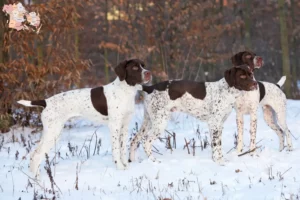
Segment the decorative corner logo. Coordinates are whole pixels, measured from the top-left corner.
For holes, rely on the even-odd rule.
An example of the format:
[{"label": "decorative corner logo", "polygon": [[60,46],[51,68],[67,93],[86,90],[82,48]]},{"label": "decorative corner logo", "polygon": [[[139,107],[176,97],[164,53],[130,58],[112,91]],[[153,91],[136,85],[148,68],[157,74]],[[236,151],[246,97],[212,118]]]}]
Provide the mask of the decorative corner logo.
[{"label": "decorative corner logo", "polygon": [[28,13],[28,12],[21,3],[16,3],[18,4],[12,4],[4,5],[3,9],[1,10],[7,15],[8,13],[9,17],[9,20],[8,25],[9,23],[9,28],[16,29],[17,31],[24,30],[31,30],[35,32],[39,33],[41,27],[39,14],[37,14],[33,12]]}]

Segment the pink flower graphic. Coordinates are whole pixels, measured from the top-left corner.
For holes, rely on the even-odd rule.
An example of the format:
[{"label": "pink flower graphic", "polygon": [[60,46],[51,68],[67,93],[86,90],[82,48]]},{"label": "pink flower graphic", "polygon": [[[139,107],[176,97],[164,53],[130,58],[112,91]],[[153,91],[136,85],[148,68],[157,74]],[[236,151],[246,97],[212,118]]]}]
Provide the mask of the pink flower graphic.
[{"label": "pink flower graphic", "polygon": [[12,10],[13,12],[13,7],[10,3],[9,5],[4,5],[3,9],[2,10],[2,11],[8,13],[6,14],[11,14]]},{"label": "pink flower graphic", "polygon": [[39,14],[37,14],[34,12],[30,12],[30,13],[26,15],[27,21],[28,21],[30,25],[37,27],[40,25],[40,19]]},{"label": "pink flower graphic", "polygon": [[26,30],[35,30],[25,25],[26,19],[30,26],[31,25],[36,28],[37,34],[39,31],[38,27],[40,26],[40,19],[39,14],[37,14],[34,12],[32,12],[28,13],[25,8],[21,3],[16,3],[18,4],[14,4],[4,5],[2,11],[9,15],[9,28],[12,28],[18,30],[18,31],[21,30],[25,29]]}]

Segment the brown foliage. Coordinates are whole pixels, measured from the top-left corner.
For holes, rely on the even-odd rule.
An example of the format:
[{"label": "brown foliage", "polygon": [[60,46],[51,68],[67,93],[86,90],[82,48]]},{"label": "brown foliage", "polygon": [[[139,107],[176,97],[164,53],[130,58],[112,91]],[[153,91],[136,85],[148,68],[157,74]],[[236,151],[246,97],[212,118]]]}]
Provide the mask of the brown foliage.
[{"label": "brown foliage", "polygon": [[[25,6],[27,10],[39,12],[43,25],[39,34],[25,31],[6,30],[3,36],[0,28],[0,38],[4,39],[4,49],[0,56],[0,105],[1,113],[6,113],[15,101],[23,98],[28,99],[36,99],[48,97],[61,91],[76,87],[81,87],[101,85],[111,81],[115,76],[112,68],[125,58],[137,57],[144,60],[148,68],[152,70],[155,82],[162,80],[178,78],[201,81],[215,81],[222,77],[225,69],[231,66],[230,59],[231,55],[239,51],[249,49],[264,57],[265,66],[255,74],[256,79],[275,82],[283,75],[278,10],[278,5],[272,1],[260,1],[214,0],[210,1],[198,0],[185,1],[181,0],[150,1],[146,0],[55,0],[34,0],[35,4]],[[285,1],[285,7],[289,40],[293,90],[295,96],[300,94],[296,88],[296,80],[300,79],[300,58],[296,55],[300,55],[300,3],[295,0]],[[86,71],[89,63],[93,63],[89,71]]]},{"label": "brown foliage", "polygon": [[11,107],[14,102],[21,99],[43,99],[60,91],[75,87],[80,83],[81,76],[81,72],[87,69],[88,63],[77,57],[74,50],[75,48],[74,31],[83,28],[77,21],[80,16],[76,10],[82,8],[82,1],[73,1],[53,0],[48,2],[32,5],[27,5],[26,8],[29,11],[34,11],[40,13],[42,28],[38,34],[26,30],[18,31],[6,28],[7,31],[4,34],[4,49],[9,53],[9,57],[7,61],[0,64],[0,78],[1,82],[0,105],[2,109],[2,114],[6,113]]}]

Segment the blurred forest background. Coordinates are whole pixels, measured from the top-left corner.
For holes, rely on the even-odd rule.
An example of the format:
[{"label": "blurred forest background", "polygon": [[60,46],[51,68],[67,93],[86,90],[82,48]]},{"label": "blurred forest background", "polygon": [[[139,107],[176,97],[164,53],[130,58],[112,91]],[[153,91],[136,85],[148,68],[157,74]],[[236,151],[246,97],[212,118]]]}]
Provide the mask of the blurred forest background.
[{"label": "blurred forest background", "polygon": [[27,31],[17,31],[8,28],[8,17],[0,10],[0,129],[5,132],[10,123],[9,119],[16,105],[15,101],[21,99],[43,99],[59,92],[81,87],[93,87],[105,84],[113,80],[115,76],[113,69],[119,62],[126,58],[136,57],[145,61],[146,65],[153,73],[155,82],[168,79],[186,79],[200,81],[215,81],[221,78],[225,69],[231,67],[230,57],[235,53],[245,50],[250,50],[263,57],[265,65],[254,73],[257,80],[277,82],[282,75],[287,75],[287,80],[284,86],[284,90],[288,98],[299,98],[300,64],[300,0],[294,0],[121,0],[30,0],[22,1],[0,0],[0,9],[6,4],[21,2],[27,10],[40,13],[42,27],[39,34]]}]

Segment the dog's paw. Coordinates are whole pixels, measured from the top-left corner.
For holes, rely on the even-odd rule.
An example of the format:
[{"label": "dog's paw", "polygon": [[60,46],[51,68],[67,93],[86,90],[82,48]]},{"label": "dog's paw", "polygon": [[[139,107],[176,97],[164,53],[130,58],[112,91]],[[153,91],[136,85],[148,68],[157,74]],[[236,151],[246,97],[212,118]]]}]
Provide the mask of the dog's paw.
[{"label": "dog's paw", "polygon": [[121,163],[119,164],[116,165],[116,166],[118,170],[126,170],[128,168]]},{"label": "dog's paw", "polygon": [[127,170],[129,168],[129,164],[127,163],[128,164],[124,164],[124,170]]},{"label": "dog's paw", "polygon": [[237,154],[241,154],[243,150],[242,146],[241,148],[237,148],[236,150]]},{"label": "dog's paw", "polygon": [[129,157],[128,162],[130,163],[131,162],[135,162],[135,155],[134,154],[130,154]]},{"label": "dog's paw", "polygon": [[216,154],[218,155],[213,155],[213,161],[217,163],[218,165],[223,166],[225,165],[225,160],[222,154]]},{"label": "dog's paw", "polygon": [[282,152],[284,150],[284,146],[280,146],[279,148],[279,152]]},{"label": "dog's paw", "polygon": [[256,147],[250,147],[250,151],[252,151],[248,154],[251,154],[249,155],[253,157],[257,155],[256,151]]},{"label": "dog's paw", "polygon": [[216,163],[221,166],[225,166],[226,162],[225,159],[222,158],[218,160],[217,159]]},{"label": "dog's paw", "polygon": [[293,151],[293,147],[289,147],[288,145],[287,150],[289,152]]},{"label": "dog's paw", "polygon": [[125,159],[123,160],[122,161],[122,162],[125,168],[128,168],[128,164],[129,166],[128,161],[129,160]]},{"label": "dog's paw", "polygon": [[161,163],[161,161],[157,159],[153,156],[151,155],[148,159],[153,162],[157,163]]}]

